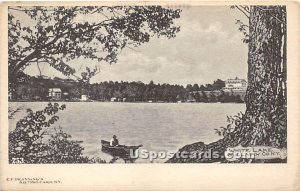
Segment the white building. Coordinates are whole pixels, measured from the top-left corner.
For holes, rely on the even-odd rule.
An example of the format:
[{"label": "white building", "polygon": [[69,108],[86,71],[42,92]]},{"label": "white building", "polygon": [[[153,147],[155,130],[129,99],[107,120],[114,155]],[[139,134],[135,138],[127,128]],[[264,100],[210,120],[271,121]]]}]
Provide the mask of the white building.
[{"label": "white building", "polygon": [[225,88],[224,86],[223,90],[246,90],[247,88],[247,81],[244,79],[240,79],[237,77],[234,79],[229,79],[225,81]]},{"label": "white building", "polygon": [[62,92],[60,88],[50,88],[48,92],[49,92],[49,97],[52,99],[56,100],[60,100],[61,98],[61,94]]},{"label": "white building", "polygon": [[81,95],[81,101],[87,101],[88,100],[88,96],[86,95]]},{"label": "white building", "polygon": [[8,99],[11,100],[12,98],[12,93],[10,91],[8,94]]}]

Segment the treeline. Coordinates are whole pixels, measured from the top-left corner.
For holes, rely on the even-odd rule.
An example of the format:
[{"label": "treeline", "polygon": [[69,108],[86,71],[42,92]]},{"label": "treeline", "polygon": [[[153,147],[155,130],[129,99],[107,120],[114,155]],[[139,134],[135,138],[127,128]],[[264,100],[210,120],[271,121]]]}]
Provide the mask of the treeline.
[{"label": "treeline", "polygon": [[75,101],[80,99],[82,95],[87,95],[91,100],[106,101],[111,101],[112,97],[115,101],[138,102],[176,102],[180,101],[185,102],[241,102],[241,99],[231,93],[231,95],[220,90],[225,86],[225,82],[219,79],[210,84],[203,85],[193,84],[189,84],[185,86],[180,85],[160,84],[155,84],[152,80],[147,84],[140,82],[122,82],[105,81],[100,83],[88,84],[78,82],[71,79],[63,79],[57,78],[51,79],[47,79],[40,77],[30,77],[27,81],[18,83],[15,95],[17,96],[12,100],[42,100],[46,101],[50,99],[48,95],[49,88],[60,88],[62,91],[62,100],[66,100]]},{"label": "treeline", "polygon": [[194,99],[194,102],[202,102],[206,103],[211,102],[218,102],[227,103],[232,102],[239,103],[243,103],[244,101],[245,92],[232,92],[234,91],[226,92],[222,90],[218,91],[204,91],[196,92],[193,94],[191,94],[188,100],[189,101]]},{"label": "treeline", "polygon": [[115,82],[109,81],[111,82],[103,82],[89,85],[89,97],[94,100],[109,100],[113,97],[119,100],[133,101],[137,101],[141,102],[150,101],[156,102],[160,101],[165,102],[175,102],[179,99],[182,99],[187,96],[186,94],[188,93],[184,87],[180,85],[160,84],[154,84],[153,80],[149,84],[145,84],[141,82]]}]

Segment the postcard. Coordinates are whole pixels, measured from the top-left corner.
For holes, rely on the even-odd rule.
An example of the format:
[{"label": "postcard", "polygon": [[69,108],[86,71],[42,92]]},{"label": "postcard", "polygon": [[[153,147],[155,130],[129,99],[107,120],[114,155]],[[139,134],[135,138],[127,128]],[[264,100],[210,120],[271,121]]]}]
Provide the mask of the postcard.
[{"label": "postcard", "polygon": [[256,1],[215,2],[193,1],[189,2],[171,1],[115,2],[7,2],[1,4],[1,142],[1,190],[294,190],[299,190],[299,97],[299,3],[288,1]]}]

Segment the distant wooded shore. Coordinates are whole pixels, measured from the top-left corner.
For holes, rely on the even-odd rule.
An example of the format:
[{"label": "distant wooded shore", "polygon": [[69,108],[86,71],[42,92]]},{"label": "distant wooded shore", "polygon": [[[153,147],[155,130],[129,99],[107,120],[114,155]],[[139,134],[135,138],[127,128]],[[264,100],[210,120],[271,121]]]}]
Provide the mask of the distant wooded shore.
[{"label": "distant wooded shore", "polygon": [[25,102],[48,101],[79,102],[124,102],[171,103],[195,103],[199,102],[208,103],[213,103],[217,102],[226,103],[244,103],[245,89],[229,89],[225,87],[225,81],[218,79],[211,84],[202,85],[194,84],[187,84],[186,87],[177,84],[175,85],[155,83],[151,81],[147,84],[139,81],[137,82],[118,82],[108,81],[91,84],[82,83],[71,79],[52,78],[42,77],[31,77],[29,76],[16,84],[15,92],[12,94],[15,96],[9,95],[9,101]]}]

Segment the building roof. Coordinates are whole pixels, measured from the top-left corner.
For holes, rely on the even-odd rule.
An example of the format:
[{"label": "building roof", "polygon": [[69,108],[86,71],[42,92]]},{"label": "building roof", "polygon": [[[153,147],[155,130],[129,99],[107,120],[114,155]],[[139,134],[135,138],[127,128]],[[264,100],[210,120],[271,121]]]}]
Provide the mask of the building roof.
[{"label": "building roof", "polygon": [[235,82],[233,83],[240,82],[248,82],[244,79],[240,79],[236,77],[235,79],[228,79],[224,82],[228,82],[226,83],[231,82]]},{"label": "building roof", "polygon": [[50,87],[49,92],[61,92],[61,89],[59,88],[51,88]]}]

